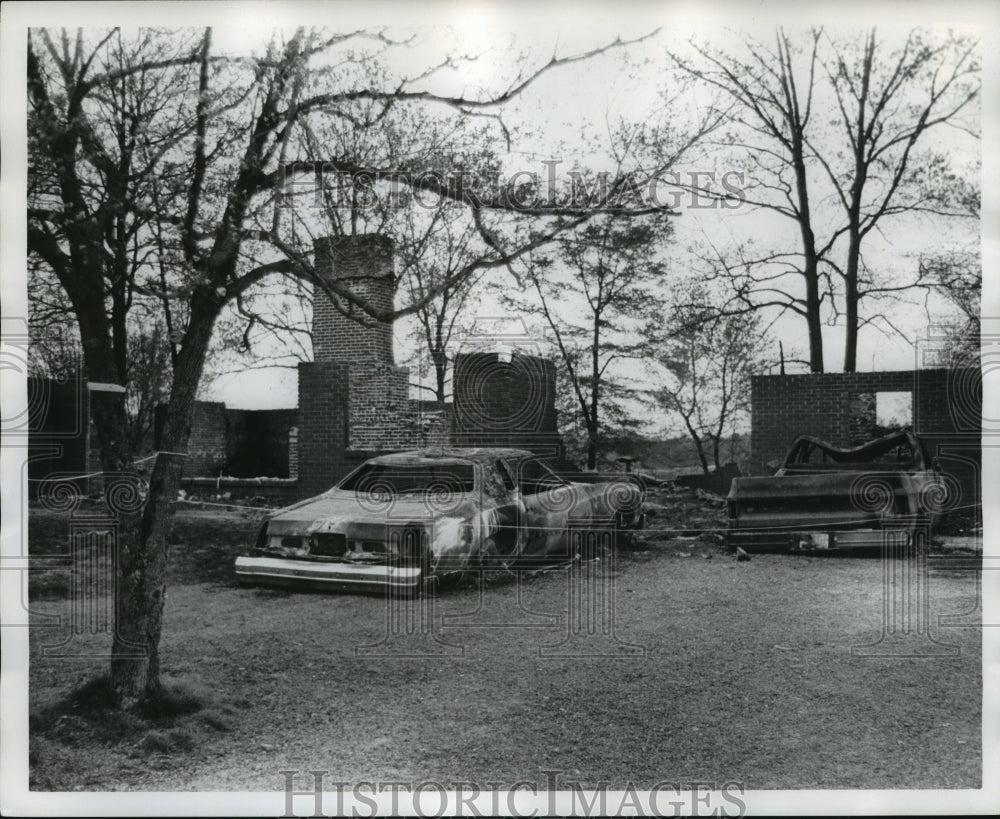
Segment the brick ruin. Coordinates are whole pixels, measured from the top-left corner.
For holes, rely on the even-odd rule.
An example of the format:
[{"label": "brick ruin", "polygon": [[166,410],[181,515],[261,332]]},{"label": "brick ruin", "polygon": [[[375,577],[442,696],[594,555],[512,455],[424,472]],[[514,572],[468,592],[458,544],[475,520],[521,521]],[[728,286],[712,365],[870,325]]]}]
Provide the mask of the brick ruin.
[{"label": "brick ruin", "polygon": [[[313,298],[313,365],[343,365],[344,371],[328,368],[332,378],[347,379],[347,450],[354,453],[380,452],[442,442],[439,419],[429,413],[424,419],[424,428],[418,428],[415,410],[409,400],[409,370],[395,365],[392,323],[374,321],[361,310],[345,303],[343,313],[324,294],[318,293]],[[373,235],[318,239],[315,244],[316,267],[325,276],[346,285],[357,295],[379,310],[393,309],[396,288],[392,242],[386,237]],[[299,402],[316,400],[317,381],[314,376],[305,380],[308,386],[305,395],[300,385]]]},{"label": "brick ruin", "polygon": [[[187,482],[221,487],[220,476],[281,481],[274,491],[283,501],[320,493],[373,454],[432,446],[509,446],[527,449],[558,463],[564,457],[555,408],[555,364],[526,348],[497,352],[467,344],[454,358],[452,405],[409,398],[409,370],[395,365],[391,324],[371,321],[360,323],[338,311],[323,294],[316,297],[313,322],[315,361],[299,364],[298,409],[236,410],[214,402],[196,402],[186,472]],[[795,437],[807,433],[844,447],[858,443],[859,427],[872,426],[879,395],[885,392],[910,395],[910,426],[924,439],[944,470],[958,481],[967,507],[980,505],[982,377],[979,369],[922,369],[909,371],[757,376],[752,381],[751,462],[742,466],[752,474],[768,474],[784,456]],[[43,379],[29,379],[30,452],[27,470],[32,490],[48,475],[85,475],[99,470],[89,406],[89,386],[79,378],[62,384]],[[317,264],[324,274],[345,282],[381,309],[393,305],[395,286],[391,243],[383,237],[361,236],[317,241]],[[81,481],[84,492],[99,490],[99,481]]]},{"label": "brick ruin", "polygon": [[[409,370],[395,365],[392,323],[374,321],[360,310],[344,303],[339,310],[324,293],[315,293],[313,301],[313,361],[299,364],[297,473],[300,495],[304,497],[323,491],[364,460],[376,454],[445,442],[443,413],[425,413],[409,399]],[[316,269],[324,276],[345,285],[377,309],[393,309],[396,284],[391,241],[387,237],[365,235],[318,239],[314,245]]]},{"label": "brick ruin", "polygon": [[[323,491],[367,458],[380,453],[435,446],[519,446],[549,457],[561,454],[555,411],[555,367],[537,356],[478,352],[459,353],[454,361],[454,403],[441,406],[409,397],[409,370],[394,363],[392,325],[363,318],[362,324],[336,308],[324,294],[315,294],[313,314],[314,362],[299,364],[297,477],[302,498]],[[344,283],[378,309],[392,309],[396,285],[391,241],[382,236],[351,236],[316,240],[315,248],[316,266],[323,274]]]},{"label": "brick ruin", "polygon": [[455,358],[453,379],[454,391],[450,436],[453,445],[468,447],[492,446],[528,449],[539,455],[554,459],[563,458],[563,448],[557,425],[555,402],[556,369],[553,361],[520,351],[502,352],[480,352],[459,353]]},{"label": "brick ruin", "polygon": [[[290,443],[297,420],[297,411],[293,409],[250,410],[229,408],[222,402],[197,401],[194,407],[185,472],[188,476],[206,477],[224,474],[237,477],[265,477],[285,479],[291,477],[290,460]],[[165,406],[157,407],[154,431],[154,441],[158,441],[163,421]]]},{"label": "brick ruin", "polygon": [[[365,460],[380,453],[437,446],[508,446],[524,448],[555,461],[563,454],[555,410],[555,364],[525,349],[493,353],[473,344],[454,358],[454,404],[409,398],[409,369],[395,365],[392,323],[374,321],[362,311],[343,302],[339,310],[323,292],[314,295],[312,329],[314,361],[298,364],[298,409],[268,410],[235,410],[219,402],[195,402],[184,486],[191,491],[231,490],[233,495],[273,494],[283,501],[321,493]],[[317,271],[346,286],[378,310],[390,310],[394,304],[396,284],[392,242],[377,234],[318,239],[314,246]],[[483,336],[484,344],[492,345],[492,336]]]},{"label": "brick ruin", "polygon": [[[453,362],[453,402],[445,404],[410,398],[409,370],[395,364],[392,323],[373,320],[357,307],[333,304],[324,292],[314,295],[312,329],[314,360],[298,366],[298,405],[296,409],[258,410],[230,409],[220,402],[195,402],[183,486],[190,492],[254,497],[265,496],[283,502],[323,492],[366,459],[381,453],[438,446],[474,447],[497,446],[527,449],[565,469],[575,469],[565,460],[555,405],[556,367],[526,334],[510,334],[489,329],[464,340]],[[396,287],[392,241],[380,235],[319,238],[314,247],[316,268],[321,274],[346,286],[378,310],[392,310]],[[68,444],[61,467],[78,474],[92,469],[94,453]],[[48,465],[33,462],[32,476],[41,475]],[[84,418],[88,415],[85,394],[78,408]],[[157,427],[161,427],[163,407],[159,409]]]}]

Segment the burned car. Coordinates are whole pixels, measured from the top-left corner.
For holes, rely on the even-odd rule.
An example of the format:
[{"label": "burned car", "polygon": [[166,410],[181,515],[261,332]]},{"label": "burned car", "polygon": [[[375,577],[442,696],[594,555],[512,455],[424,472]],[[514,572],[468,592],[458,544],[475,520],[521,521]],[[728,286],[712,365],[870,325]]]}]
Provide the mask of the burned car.
[{"label": "burned car", "polygon": [[728,544],[746,551],[794,551],[868,549],[881,547],[889,531],[898,540],[910,537],[915,527],[932,525],[947,489],[941,473],[933,464],[919,438],[909,430],[896,431],[855,448],[842,449],[805,434],[796,439],[782,465],[772,477],[742,477],[733,479],[728,497]]},{"label": "burned car", "polygon": [[277,512],[263,523],[251,553],[236,560],[236,577],[241,584],[309,585],[321,589],[393,587],[417,592],[427,578],[452,572],[531,562],[555,562],[573,557],[581,540],[579,532],[628,530],[642,525],[642,489],[628,479],[591,483],[564,480],[528,450],[482,448],[425,450],[392,454],[370,459],[327,492]]}]

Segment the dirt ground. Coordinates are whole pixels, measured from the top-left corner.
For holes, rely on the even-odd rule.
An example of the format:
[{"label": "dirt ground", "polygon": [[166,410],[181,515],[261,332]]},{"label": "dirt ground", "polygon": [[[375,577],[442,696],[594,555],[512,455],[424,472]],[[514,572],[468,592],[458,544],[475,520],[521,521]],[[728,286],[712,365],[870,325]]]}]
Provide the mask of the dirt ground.
[{"label": "dirt ground", "polygon": [[[760,554],[740,563],[721,545],[722,506],[688,492],[661,492],[652,497],[649,529],[615,556],[558,569],[453,582],[418,601],[391,601],[380,596],[332,595],[236,588],[231,562],[250,542],[262,512],[215,508],[184,508],[175,524],[161,652],[166,680],[179,691],[172,713],[123,717],[100,711],[79,690],[105,670],[108,634],[71,634],[74,613],[66,594],[74,575],[64,567],[31,578],[33,617],[62,614],[67,628],[32,629],[30,667],[31,787],[41,790],[281,790],[285,770],[327,770],[332,781],[544,782],[544,770],[561,770],[561,783],[647,787],[659,781],[741,781],[747,790],[798,788],[977,788],[981,781],[981,650],[974,561],[959,548],[934,554],[913,576],[893,575],[880,559]],[[38,511],[29,520],[33,554],[66,554],[68,518]],[[908,605],[930,624],[929,632],[884,618]],[[43,650],[64,641],[62,656],[43,656]]]}]

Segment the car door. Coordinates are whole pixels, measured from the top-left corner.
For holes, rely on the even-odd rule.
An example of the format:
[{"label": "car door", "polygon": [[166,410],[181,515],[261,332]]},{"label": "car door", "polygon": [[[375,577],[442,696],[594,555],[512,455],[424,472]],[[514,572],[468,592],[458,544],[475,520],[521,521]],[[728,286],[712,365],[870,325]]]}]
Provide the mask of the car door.
[{"label": "car door", "polygon": [[524,505],[515,479],[508,466],[501,459],[482,464],[483,484],[483,508],[491,521],[490,532],[483,535],[493,539],[498,553],[501,557],[510,557],[519,553],[524,541],[524,524],[525,514]]},{"label": "car door", "polygon": [[518,488],[524,505],[525,555],[534,556],[559,557],[565,550],[565,530],[569,511],[574,501],[572,485],[556,475],[536,458],[526,458],[516,463],[516,473]]}]

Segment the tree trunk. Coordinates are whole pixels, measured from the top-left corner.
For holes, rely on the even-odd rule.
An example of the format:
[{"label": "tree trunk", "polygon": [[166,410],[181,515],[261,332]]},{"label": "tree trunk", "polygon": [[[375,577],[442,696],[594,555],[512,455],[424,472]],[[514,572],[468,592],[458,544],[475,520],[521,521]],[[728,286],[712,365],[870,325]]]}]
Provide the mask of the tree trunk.
[{"label": "tree trunk", "polygon": [[602,316],[598,310],[594,315],[591,355],[591,384],[590,407],[588,422],[587,470],[595,470],[598,450],[600,394],[601,379],[600,364],[600,331]]},{"label": "tree trunk", "polygon": [[682,414],[686,427],[696,448],[700,463],[704,474],[708,475],[710,472],[708,459],[701,438],[696,429],[692,425],[688,416]]},{"label": "tree trunk", "polygon": [[598,431],[595,426],[588,425],[587,460],[587,470],[594,470],[596,467],[596,462],[598,447]]},{"label": "tree trunk", "polygon": [[844,372],[855,372],[857,363],[858,313],[858,281],[860,246],[860,238],[856,230],[852,228],[849,243],[845,282],[845,335]]},{"label": "tree trunk", "polygon": [[[824,373],[824,362],[822,328],[818,282],[818,274],[815,270],[815,261],[812,262],[814,270],[811,275],[807,272],[806,283],[806,315],[809,343],[810,369],[811,373]],[[807,271],[810,264],[807,262]]]},{"label": "tree trunk", "polygon": [[161,633],[166,580],[166,535],[169,530],[173,514],[171,499],[175,498],[184,459],[176,456],[159,456],[153,471],[145,510],[139,527],[135,527],[121,538],[116,576],[116,622],[110,670],[110,684],[126,708],[155,693],[160,687],[159,645]]},{"label": "tree trunk", "polygon": [[710,473],[709,461],[705,452],[703,443],[698,435],[692,431],[691,433],[693,441],[694,441],[701,466],[705,475],[711,474]]},{"label": "tree trunk", "polygon": [[798,220],[803,246],[804,266],[803,275],[805,282],[805,316],[807,324],[809,347],[810,371],[814,373],[824,373],[824,362],[818,263],[814,233],[812,229],[805,163],[801,153],[802,149],[801,141],[797,141],[798,152],[794,163],[798,190],[800,212]]},{"label": "tree trunk", "polygon": [[157,692],[160,686],[160,663],[159,650],[166,590],[167,540],[172,527],[177,495],[184,468],[196,394],[217,310],[206,302],[200,309],[194,307],[183,347],[178,357],[158,456],[152,472],[145,508],[138,526],[132,525],[125,531],[120,528],[119,557],[116,569],[116,624],[110,670],[111,685],[126,708]]},{"label": "tree trunk", "polygon": [[148,641],[144,638],[145,624],[141,609],[133,603],[145,595],[139,587],[142,577],[141,567],[144,563],[141,544],[139,503],[122,503],[122,482],[131,480],[133,489],[138,496],[139,478],[133,466],[128,445],[124,392],[90,391],[92,419],[98,434],[105,503],[116,524],[113,556],[115,620],[112,650],[111,676],[112,684],[124,703],[129,706],[139,699],[145,687],[145,678],[131,670],[127,673],[122,669],[116,680],[116,658],[128,653],[133,664],[144,662],[148,654]]},{"label": "tree trunk", "polygon": [[[875,33],[873,29],[868,36],[863,59],[860,93],[857,99],[856,138],[854,142],[854,174],[847,211],[848,223],[848,245],[845,278],[845,335],[844,372],[856,372],[858,321],[858,281],[860,257],[862,196],[867,179],[868,163],[866,153],[868,137],[862,136],[871,132],[866,119],[875,49]],[[872,115],[877,119],[877,113]]]},{"label": "tree trunk", "polygon": [[435,372],[435,391],[436,399],[439,405],[444,406],[446,399],[446,382],[448,361],[446,352],[442,349],[432,351],[432,361]]}]

